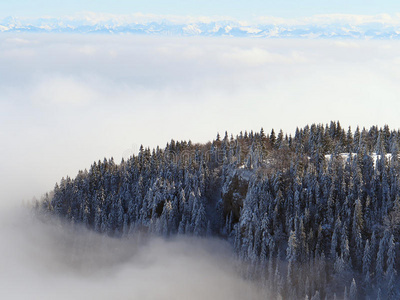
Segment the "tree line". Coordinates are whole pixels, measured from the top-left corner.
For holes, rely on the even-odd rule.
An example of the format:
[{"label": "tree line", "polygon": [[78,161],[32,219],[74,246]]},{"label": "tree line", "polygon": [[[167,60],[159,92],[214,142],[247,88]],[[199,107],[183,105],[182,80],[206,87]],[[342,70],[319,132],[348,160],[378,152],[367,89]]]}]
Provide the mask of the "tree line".
[{"label": "tree line", "polygon": [[296,130],[294,135],[286,134],[281,130],[277,133],[273,130],[268,134],[262,129],[258,132],[246,131],[234,136],[226,133],[205,144],[171,140],[164,148],[149,149],[142,146],[137,154],[116,164],[112,158],[94,162],[88,170],[79,171],[75,178],[65,177],[35,205],[44,213],[57,216],[76,224],[81,224],[100,233],[122,238],[141,230],[166,237],[179,234],[199,236],[216,236],[230,240],[243,267],[241,273],[247,278],[258,281],[264,288],[268,298],[301,299],[399,299],[398,287],[400,218],[399,146],[400,132],[383,127],[343,129],[338,121],[327,124],[312,124]]}]

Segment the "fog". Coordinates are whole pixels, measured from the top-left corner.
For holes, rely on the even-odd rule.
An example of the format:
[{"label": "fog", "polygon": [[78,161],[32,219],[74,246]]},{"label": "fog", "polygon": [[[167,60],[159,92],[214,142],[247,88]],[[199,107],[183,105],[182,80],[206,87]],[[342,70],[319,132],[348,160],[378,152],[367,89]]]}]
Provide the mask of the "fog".
[{"label": "fog", "polygon": [[400,127],[397,113],[400,107],[398,96],[400,92],[399,43],[394,41],[316,40],[280,40],[212,38],[192,38],[97,35],[68,35],[2,34],[0,39],[0,137],[2,144],[0,150],[0,193],[1,205],[40,195],[53,188],[56,181],[67,175],[74,177],[80,169],[89,168],[93,161],[113,156],[117,161],[137,152],[141,144],[152,147],[163,146],[171,139],[205,142],[215,137],[217,132],[238,134],[242,130],[281,129],[294,133],[295,127],[317,122],[325,123],[334,120],[340,120],[343,126],[388,124],[393,128]]},{"label": "fog", "polygon": [[33,218],[22,208],[14,208],[22,202],[49,191],[62,176],[75,176],[79,169],[89,168],[93,161],[113,156],[117,161],[136,152],[141,144],[152,147],[163,145],[171,139],[205,142],[225,131],[236,134],[243,130],[280,129],[293,133],[296,126],[338,120],[345,126],[387,124],[392,128],[399,128],[400,62],[400,43],[392,41],[276,40],[209,38],[138,37],[134,36],[2,34],[0,38],[0,255],[0,290],[11,299],[77,299],[86,297],[104,299],[247,299],[259,297],[251,283],[241,280],[235,271],[229,246],[221,241],[177,238],[169,241],[154,238],[118,240],[99,236],[91,232],[69,228],[53,222],[44,223]]},{"label": "fog", "polygon": [[1,213],[0,224],[0,262],[1,266],[0,277],[0,288],[2,297],[8,299],[261,299],[261,295],[253,284],[240,278],[235,269],[231,249],[227,243],[212,239],[177,238],[167,241],[157,238],[132,236],[124,239],[115,239],[98,235],[83,229],[64,225],[54,220],[40,221],[25,209],[16,209]]}]

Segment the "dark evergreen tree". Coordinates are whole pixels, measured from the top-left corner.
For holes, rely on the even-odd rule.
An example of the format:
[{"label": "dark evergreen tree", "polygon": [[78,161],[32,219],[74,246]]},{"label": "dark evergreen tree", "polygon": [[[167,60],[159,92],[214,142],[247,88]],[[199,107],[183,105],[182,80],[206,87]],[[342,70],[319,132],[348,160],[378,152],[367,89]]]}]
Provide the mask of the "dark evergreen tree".
[{"label": "dark evergreen tree", "polygon": [[246,265],[244,277],[268,280],[261,285],[270,288],[272,298],[281,296],[287,299],[316,298],[334,298],[335,294],[343,295],[345,299],[367,298],[398,299],[398,272],[400,265],[396,258],[400,233],[399,131],[390,131],[389,127],[356,128],[353,134],[350,128],[346,132],[338,121],[328,124],[313,124],[297,129],[293,138],[280,130],[277,137],[273,129],[267,136],[262,128],[260,132],[246,131],[235,138],[226,132],[222,140],[218,133],[216,140],[203,144],[171,140],[164,149],[158,147],[153,150],[141,146],[138,153],[116,165],[113,159],[94,162],[88,171],[80,171],[76,178],[64,177],[38,206],[41,211],[61,217],[74,224],[81,224],[98,232],[116,237],[127,236],[135,232],[147,232],[167,237],[177,234],[192,234],[198,236],[215,235],[226,239],[233,244],[236,254]]}]

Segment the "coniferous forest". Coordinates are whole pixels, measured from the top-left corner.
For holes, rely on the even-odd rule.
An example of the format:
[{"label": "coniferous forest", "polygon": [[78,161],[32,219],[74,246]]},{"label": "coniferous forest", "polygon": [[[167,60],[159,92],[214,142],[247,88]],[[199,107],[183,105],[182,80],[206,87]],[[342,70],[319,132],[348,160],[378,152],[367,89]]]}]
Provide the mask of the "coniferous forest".
[{"label": "coniferous forest", "polygon": [[170,141],[164,149],[140,148],[139,152],[118,164],[111,158],[93,163],[89,170],[80,171],[75,178],[65,177],[35,205],[43,213],[58,216],[75,224],[80,224],[100,233],[121,239],[137,232],[146,232],[167,238],[176,235],[213,236],[229,240],[242,266],[240,271],[244,277],[259,283],[265,291],[265,299],[399,299],[400,246],[400,163],[399,156],[400,130],[390,130],[388,126],[365,128],[342,128],[338,121],[328,124],[312,124],[296,130],[293,136],[280,131],[241,132],[235,136],[226,133],[205,144],[196,144],[190,141]]}]

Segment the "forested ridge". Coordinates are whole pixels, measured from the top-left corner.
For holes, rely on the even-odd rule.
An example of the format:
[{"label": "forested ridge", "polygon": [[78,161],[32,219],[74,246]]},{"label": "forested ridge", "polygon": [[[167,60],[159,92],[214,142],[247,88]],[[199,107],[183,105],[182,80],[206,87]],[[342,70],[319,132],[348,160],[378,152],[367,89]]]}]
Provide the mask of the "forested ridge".
[{"label": "forested ridge", "polygon": [[139,152],[118,164],[111,158],[93,163],[89,170],[80,171],[75,178],[64,178],[36,204],[38,209],[45,214],[55,215],[76,224],[81,224],[100,233],[122,238],[140,231],[168,237],[173,235],[218,236],[231,242],[238,257],[245,267],[242,271],[244,277],[258,281],[265,289],[266,299],[400,299],[399,284],[400,191],[399,130],[390,130],[388,126],[365,128],[342,128],[338,121],[328,124],[312,124],[296,130],[293,136],[280,132],[242,132],[236,136],[225,134],[205,144],[171,140],[164,149],[140,148]]}]

